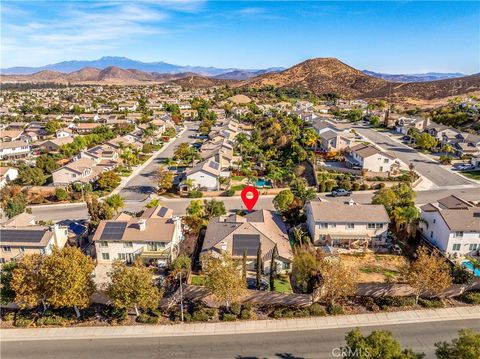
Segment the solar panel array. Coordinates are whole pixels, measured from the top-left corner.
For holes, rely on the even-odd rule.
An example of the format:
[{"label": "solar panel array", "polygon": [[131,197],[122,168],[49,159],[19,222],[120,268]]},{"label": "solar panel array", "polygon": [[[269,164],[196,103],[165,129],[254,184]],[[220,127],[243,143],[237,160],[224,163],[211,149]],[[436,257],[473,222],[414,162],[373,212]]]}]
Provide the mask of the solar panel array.
[{"label": "solar panel array", "polygon": [[257,254],[258,248],[260,244],[260,235],[256,234],[233,234],[233,256],[239,256],[243,255],[244,251],[246,251],[247,256],[253,256]]},{"label": "solar panel array", "polygon": [[20,230],[6,229],[2,229],[0,234],[2,242],[11,242],[15,243],[16,242],[20,243],[22,242],[31,243],[35,243],[40,242],[46,232],[42,230]]},{"label": "solar panel array", "polygon": [[210,162],[209,165],[210,167],[216,170],[220,169],[219,168],[219,163],[215,162]]},{"label": "solar panel array", "polygon": [[121,240],[127,226],[128,222],[107,222],[101,235],[100,240]]}]

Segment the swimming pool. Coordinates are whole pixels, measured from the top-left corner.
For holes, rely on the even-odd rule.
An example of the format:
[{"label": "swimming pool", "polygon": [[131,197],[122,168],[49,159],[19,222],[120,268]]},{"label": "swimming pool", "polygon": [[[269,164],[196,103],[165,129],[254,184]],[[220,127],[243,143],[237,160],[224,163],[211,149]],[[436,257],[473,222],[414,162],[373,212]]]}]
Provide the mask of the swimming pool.
[{"label": "swimming pool", "polygon": [[261,187],[259,188],[267,187],[271,187],[272,185],[270,180],[260,179],[258,179],[255,184],[256,187]]},{"label": "swimming pool", "polygon": [[[469,261],[466,261],[462,262],[462,265],[467,268],[471,271],[473,272],[473,264]],[[477,268],[474,273],[474,274],[476,277],[480,277],[480,269],[478,268]]]}]

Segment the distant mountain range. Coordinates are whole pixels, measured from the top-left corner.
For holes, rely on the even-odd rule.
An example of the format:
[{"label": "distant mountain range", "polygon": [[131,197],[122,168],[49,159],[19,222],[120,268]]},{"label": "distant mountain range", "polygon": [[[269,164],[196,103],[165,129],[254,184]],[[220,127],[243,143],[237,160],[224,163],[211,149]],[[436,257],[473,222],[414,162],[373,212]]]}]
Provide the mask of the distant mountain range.
[{"label": "distant mountain range", "polygon": [[[315,58],[303,62],[284,70],[273,68],[262,70],[221,69],[202,67],[183,67],[161,63],[153,63],[157,66],[167,66],[169,71],[147,71],[134,68],[126,68],[115,66],[109,66],[105,68],[84,67],[77,70],[68,72],[46,69],[30,74],[8,74],[2,73],[1,78],[2,83],[29,82],[45,82],[68,83],[132,85],[155,83],[173,82],[184,87],[204,87],[221,86],[227,83],[237,87],[259,87],[271,85],[277,87],[305,89],[319,95],[334,93],[345,98],[360,98],[371,99],[388,98],[396,102],[403,102],[409,99],[427,100],[438,99],[470,93],[480,93],[480,74],[458,77],[453,74],[447,74],[451,77],[439,79],[441,74],[425,74],[434,77],[436,81],[423,81],[417,80],[423,75],[407,75],[416,76],[417,81],[407,82],[401,82],[398,76],[408,76],[400,75],[371,74],[356,69],[335,58]],[[104,59],[115,59],[124,62],[125,66],[132,65],[131,60],[124,58],[103,58],[97,61],[108,61]],[[193,70],[202,69],[209,72],[206,76]],[[382,78],[382,76],[396,76],[395,80]],[[153,64],[140,63],[146,66],[153,66]],[[182,69],[191,71],[176,72]],[[7,72],[14,71],[7,68]]]},{"label": "distant mountain range", "polygon": [[154,62],[148,63],[131,59],[124,57],[103,57],[99,59],[88,61],[80,61],[76,60],[60,62],[39,67],[14,67],[1,69],[0,72],[7,75],[31,75],[46,70],[67,73],[78,71],[87,68],[94,68],[102,70],[110,67],[114,67],[129,70],[136,70],[153,73],[169,74],[188,73],[186,72],[195,73],[204,76],[224,76],[218,78],[225,79],[245,79],[259,74],[259,71],[266,72],[270,72],[283,70],[283,68],[273,68],[261,70],[257,69],[250,70],[246,69],[205,67],[199,66],[183,66],[171,64],[163,62]]},{"label": "distant mountain range", "polygon": [[370,76],[384,79],[389,81],[406,83],[409,82],[421,82],[441,80],[446,79],[457,78],[466,76],[465,74],[459,73],[444,73],[432,72],[416,74],[391,74],[379,73],[367,70],[363,70],[362,72]]},{"label": "distant mountain range", "polygon": [[[65,73],[69,73],[79,71],[85,68],[94,68],[102,70],[111,67],[115,67],[127,70],[137,70],[152,73],[169,74],[194,73],[199,75],[213,77],[217,79],[236,80],[243,80],[267,73],[277,73],[286,69],[278,66],[265,69],[247,69],[225,68],[194,66],[184,66],[171,64],[164,62],[150,62],[150,63],[134,60],[124,57],[111,57],[106,56],[96,60],[88,60],[82,61],[78,60],[66,61],[39,67],[14,67],[1,69],[0,72],[4,75],[31,75],[45,70]],[[379,73],[367,70],[361,71],[370,76],[383,79],[394,82],[416,82],[431,81],[462,77],[466,75],[459,73],[442,73],[432,72],[421,74],[389,74]]]}]

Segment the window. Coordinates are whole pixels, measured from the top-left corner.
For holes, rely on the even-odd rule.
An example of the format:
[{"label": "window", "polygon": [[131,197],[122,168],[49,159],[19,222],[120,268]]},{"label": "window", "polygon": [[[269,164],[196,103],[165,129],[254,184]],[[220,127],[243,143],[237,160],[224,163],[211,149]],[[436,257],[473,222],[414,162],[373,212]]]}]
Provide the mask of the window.
[{"label": "window", "polygon": [[102,258],[103,260],[107,260],[111,259],[109,257],[109,253],[102,253]]},{"label": "window", "polygon": [[118,253],[118,259],[121,260],[125,260],[126,258],[126,254],[124,253]]},{"label": "window", "polygon": [[454,251],[459,251],[461,247],[461,244],[453,244],[452,249]]},{"label": "window", "polygon": [[355,228],[355,224],[353,223],[347,223],[346,228],[349,229],[353,229]]},{"label": "window", "polygon": [[165,247],[166,244],[163,242],[148,242],[147,245],[147,250],[150,251],[157,251]]},{"label": "window", "polygon": [[473,251],[476,250],[478,245],[476,244],[470,244],[469,247],[469,251]]},{"label": "window", "polygon": [[25,253],[25,247],[24,246],[20,246],[19,248],[19,252],[23,253],[24,251]]},{"label": "window", "polygon": [[463,231],[458,231],[454,233],[454,237],[463,237]]},{"label": "window", "polygon": [[5,259],[6,258],[0,258],[0,263],[3,264],[6,262]]},{"label": "window", "polygon": [[336,224],[334,223],[330,223],[329,226],[331,228],[336,228]]},{"label": "window", "polygon": [[433,231],[431,231],[430,234],[430,238],[433,238]]},{"label": "window", "polygon": [[45,248],[41,248],[40,251],[40,252],[43,256],[46,252],[46,249]]},{"label": "window", "polygon": [[3,252],[11,252],[11,247],[9,246],[3,246]]},{"label": "window", "polygon": [[384,159],[384,163],[389,163],[389,159]]},{"label": "window", "polygon": [[319,235],[319,239],[320,241],[324,241],[326,239],[326,235],[321,235],[323,234]]},{"label": "window", "polygon": [[326,223],[320,223],[320,228],[328,228],[328,224]]},{"label": "window", "polygon": [[375,223],[368,223],[367,226],[368,229],[374,229],[375,227]]},{"label": "window", "polygon": [[124,242],[123,246],[125,247],[123,248],[129,248],[133,247],[133,243],[131,242]]},{"label": "window", "polygon": [[99,242],[100,247],[108,247],[108,242],[102,241]]},{"label": "window", "polygon": [[379,229],[383,228],[383,223],[376,223],[375,226],[378,230]]},{"label": "window", "polygon": [[436,223],[436,219],[433,219],[433,223],[435,224]]}]

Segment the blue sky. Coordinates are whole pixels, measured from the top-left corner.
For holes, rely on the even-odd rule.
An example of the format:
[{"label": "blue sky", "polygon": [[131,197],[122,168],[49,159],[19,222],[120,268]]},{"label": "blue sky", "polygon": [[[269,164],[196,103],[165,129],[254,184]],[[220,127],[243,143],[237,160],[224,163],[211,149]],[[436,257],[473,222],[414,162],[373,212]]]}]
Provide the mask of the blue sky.
[{"label": "blue sky", "polygon": [[176,1],[37,1],[31,2],[2,0],[1,13],[1,67],[22,66],[38,66],[71,59],[87,60],[107,56],[123,56],[144,61],[163,61],[175,64],[246,68],[287,67],[309,58],[320,57],[335,57],[356,68],[389,73],[409,73],[433,71],[473,73],[480,72],[480,2],[419,2],[415,1],[389,2],[331,2],[311,1],[307,2],[201,1],[180,0]]}]

